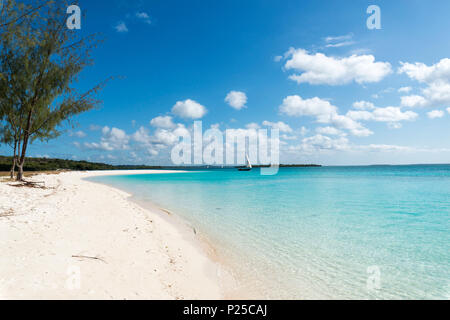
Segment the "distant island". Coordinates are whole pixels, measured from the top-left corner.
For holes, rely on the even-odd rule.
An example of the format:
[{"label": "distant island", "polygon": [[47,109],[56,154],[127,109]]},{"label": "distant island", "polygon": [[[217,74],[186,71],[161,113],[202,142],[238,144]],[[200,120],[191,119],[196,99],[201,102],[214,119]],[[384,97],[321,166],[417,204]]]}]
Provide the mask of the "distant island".
[{"label": "distant island", "polygon": [[[239,166],[209,166],[205,165],[199,166],[159,166],[137,165],[115,165],[93,162],[51,158],[28,158],[24,168],[25,171],[44,171],[67,170],[87,171],[98,170],[127,170],[150,169],[176,169],[180,170],[185,169],[212,169],[231,168],[235,168]],[[0,171],[6,172],[11,169],[12,157],[0,156]],[[311,164],[281,164],[280,167],[321,167],[321,165]],[[253,168],[270,167],[267,165],[254,165]]]}]

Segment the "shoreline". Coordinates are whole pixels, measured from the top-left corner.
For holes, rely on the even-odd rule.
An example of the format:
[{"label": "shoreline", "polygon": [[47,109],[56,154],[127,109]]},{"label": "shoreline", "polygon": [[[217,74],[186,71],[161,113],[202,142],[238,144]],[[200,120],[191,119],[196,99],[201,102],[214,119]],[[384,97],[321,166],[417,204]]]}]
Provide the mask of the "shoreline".
[{"label": "shoreline", "polygon": [[[147,211],[157,215],[169,224],[175,227],[180,233],[181,237],[195,247],[212,262],[217,270],[217,277],[214,278],[220,282],[221,295],[221,299],[229,300],[250,299],[250,297],[239,290],[239,276],[235,274],[232,266],[217,254],[216,247],[214,243],[205,233],[182,216],[148,199],[144,200],[139,198],[124,188],[117,186],[110,185],[107,183],[89,180],[94,175],[87,177],[83,177],[83,180],[96,184],[103,185],[127,194],[127,200],[133,203]],[[144,170],[138,170],[132,173],[130,169],[119,174],[115,174],[116,171],[111,171],[102,176],[115,176],[141,174],[149,174],[141,172]],[[160,172],[150,172],[150,174],[167,173],[182,173],[187,171],[156,170]]]},{"label": "shoreline", "polygon": [[[269,279],[261,279],[248,272],[242,273],[242,270],[237,270],[235,262],[218,253],[217,249],[220,249],[219,245],[208,235],[206,231],[192,224],[193,223],[181,215],[176,211],[172,211],[157,203],[157,200],[140,199],[125,188],[115,185],[111,185],[106,182],[87,180],[93,183],[107,186],[125,193],[129,195],[128,200],[147,210],[159,215],[163,219],[177,228],[180,232],[184,239],[201,250],[217,266],[219,273],[218,277],[221,285],[222,298],[226,300],[263,300],[268,299],[266,295],[261,293],[261,290],[266,290],[266,286],[261,284]],[[181,173],[189,171],[176,171],[171,173]],[[260,285],[254,287],[255,282]],[[115,175],[113,172],[107,175]],[[245,259],[245,255],[240,258]]]},{"label": "shoreline", "polygon": [[107,185],[90,181],[85,178],[103,175],[153,174],[177,172],[164,170],[129,170],[123,171],[62,172],[54,175],[35,175],[30,181],[45,181],[46,189],[14,187],[5,182],[0,183],[0,285],[0,299],[214,299],[225,298],[223,283],[224,272],[205,247],[205,243],[191,231],[181,229],[177,218],[171,219],[134,201],[131,194]]}]

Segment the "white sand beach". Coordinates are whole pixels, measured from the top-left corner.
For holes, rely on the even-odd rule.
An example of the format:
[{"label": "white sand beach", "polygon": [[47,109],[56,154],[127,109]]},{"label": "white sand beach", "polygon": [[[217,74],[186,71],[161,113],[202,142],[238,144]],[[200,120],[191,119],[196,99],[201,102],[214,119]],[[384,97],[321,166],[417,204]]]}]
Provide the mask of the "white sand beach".
[{"label": "white sand beach", "polygon": [[0,299],[219,299],[223,297],[219,274],[220,268],[199,245],[194,233],[185,232],[159,213],[150,211],[129,200],[130,195],[114,188],[87,181],[82,179],[96,175],[103,175],[163,172],[146,170],[142,171],[67,172],[51,175],[38,175],[26,180],[45,182],[46,189],[12,186],[16,183],[4,181],[0,183]]}]

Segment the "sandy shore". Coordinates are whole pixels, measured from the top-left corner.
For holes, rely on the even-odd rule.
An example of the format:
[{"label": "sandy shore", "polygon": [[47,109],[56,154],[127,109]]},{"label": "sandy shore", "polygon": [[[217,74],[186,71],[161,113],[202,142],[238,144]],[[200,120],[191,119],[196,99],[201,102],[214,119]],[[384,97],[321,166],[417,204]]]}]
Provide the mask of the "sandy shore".
[{"label": "sandy shore", "polygon": [[[195,234],[188,235],[158,213],[147,210],[129,200],[129,194],[110,187],[83,180],[89,176],[118,174],[118,172],[69,172],[56,175],[38,175],[29,180],[45,182],[45,189],[12,186],[13,183],[0,182],[0,299],[219,299],[223,297],[219,274],[220,269],[195,242]],[[156,173],[162,171],[139,171],[139,173]],[[119,174],[133,174],[137,172],[125,171]]]}]

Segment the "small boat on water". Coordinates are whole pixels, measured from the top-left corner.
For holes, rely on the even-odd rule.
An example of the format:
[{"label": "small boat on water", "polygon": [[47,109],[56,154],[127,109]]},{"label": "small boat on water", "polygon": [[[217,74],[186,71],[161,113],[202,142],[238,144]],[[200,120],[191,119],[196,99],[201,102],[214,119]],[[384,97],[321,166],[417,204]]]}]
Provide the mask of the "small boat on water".
[{"label": "small boat on water", "polygon": [[246,153],[246,156],[247,166],[242,168],[238,168],[239,171],[250,171],[252,170],[252,166],[249,159],[248,155]]}]

